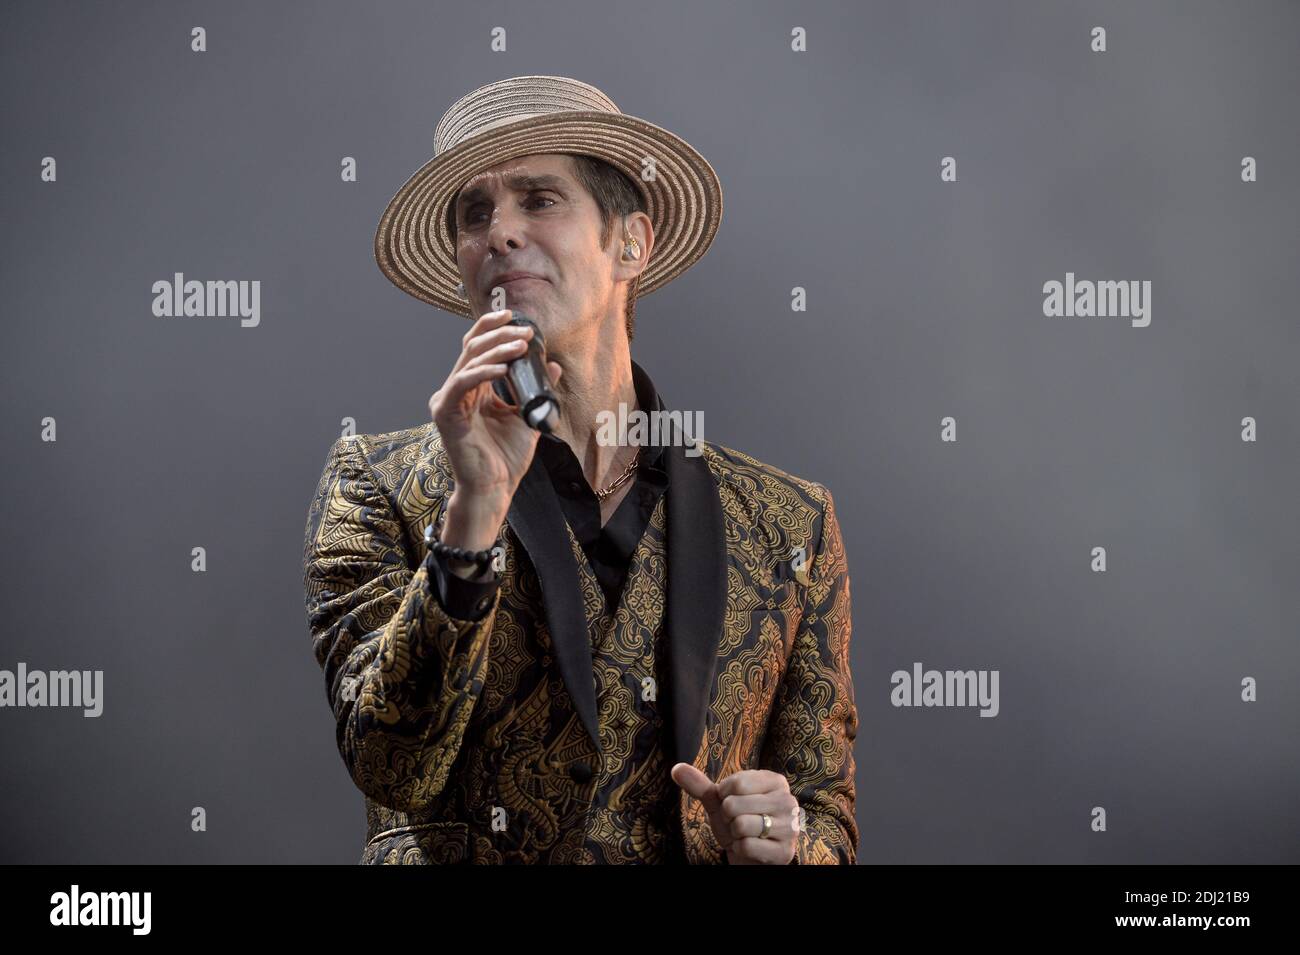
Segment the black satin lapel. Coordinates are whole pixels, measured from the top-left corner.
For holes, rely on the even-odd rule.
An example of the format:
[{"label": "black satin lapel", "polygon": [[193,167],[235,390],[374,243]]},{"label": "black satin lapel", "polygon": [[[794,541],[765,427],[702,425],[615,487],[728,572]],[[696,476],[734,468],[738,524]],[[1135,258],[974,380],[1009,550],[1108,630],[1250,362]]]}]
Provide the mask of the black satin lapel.
[{"label": "black satin lapel", "polygon": [[693,763],[701,742],[717,659],[726,600],[726,547],[722,509],[716,482],[703,456],[688,456],[679,441],[664,449],[669,482],[667,509],[667,544],[666,643],[669,660],[670,690],[668,723],[671,727],[670,767],[678,762]]},{"label": "black satin lapel", "polygon": [[534,453],[533,461],[517,489],[507,515],[507,522],[521,541],[539,577],[546,618],[560,672],[577,711],[599,753],[600,749],[591,648],[578,570],[569,542],[569,533],[564,516],[540,456]]}]

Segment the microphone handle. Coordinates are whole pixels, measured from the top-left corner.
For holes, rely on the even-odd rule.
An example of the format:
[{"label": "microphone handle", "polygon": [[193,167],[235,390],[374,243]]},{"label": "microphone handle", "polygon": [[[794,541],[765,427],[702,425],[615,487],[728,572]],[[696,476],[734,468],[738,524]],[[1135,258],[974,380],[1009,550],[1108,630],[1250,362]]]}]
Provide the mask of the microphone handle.
[{"label": "microphone handle", "polygon": [[493,380],[493,389],[503,401],[518,406],[520,415],[530,427],[547,434],[552,433],[559,416],[559,402],[551,388],[547,368],[544,336],[535,323],[523,316],[515,315],[508,324],[532,326],[533,330],[526,353],[508,363],[506,377]]}]

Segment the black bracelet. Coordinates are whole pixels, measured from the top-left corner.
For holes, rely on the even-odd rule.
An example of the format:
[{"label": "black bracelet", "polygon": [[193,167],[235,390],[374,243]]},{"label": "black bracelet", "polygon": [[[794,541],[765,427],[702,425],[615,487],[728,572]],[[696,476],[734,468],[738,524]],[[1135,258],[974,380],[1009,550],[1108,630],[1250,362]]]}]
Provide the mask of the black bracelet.
[{"label": "black bracelet", "polygon": [[439,539],[445,514],[445,510],[437,519],[436,524],[427,526],[424,535],[425,541],[435,555],[459,560],[466,563],[474,563],[476,570],[476,575],[481,575],[494,558],[493,549],[485,549],[478,551],[471,551],[463,548],[446,545]]}]

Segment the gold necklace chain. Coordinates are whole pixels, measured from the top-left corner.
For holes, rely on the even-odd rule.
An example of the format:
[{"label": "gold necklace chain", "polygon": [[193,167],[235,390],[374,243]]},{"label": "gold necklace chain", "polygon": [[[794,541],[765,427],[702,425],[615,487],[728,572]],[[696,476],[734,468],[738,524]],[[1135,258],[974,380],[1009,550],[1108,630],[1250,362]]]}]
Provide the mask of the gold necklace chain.
[{"label": "gold necklace chain", "polygon": [[638,465],[639,459],[639,448],[637,454],[617,479],[603,490],[597,490],[596,493],[598,500],[603,500],[624,483],[626,482]]}]

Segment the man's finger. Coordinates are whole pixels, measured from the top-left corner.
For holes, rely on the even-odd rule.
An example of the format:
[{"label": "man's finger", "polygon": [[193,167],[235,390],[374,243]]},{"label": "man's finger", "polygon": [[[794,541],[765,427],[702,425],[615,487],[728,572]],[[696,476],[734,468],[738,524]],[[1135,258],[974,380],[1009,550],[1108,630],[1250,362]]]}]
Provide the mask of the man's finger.
[{"label": "man's finger", "polygon": [[690,795],[700,800],[709,811],[716,811],[720,802],[717,792],[717,787],[707,775],[692,765],[685,763],[678,763],[670,770],[670,778]]},{"label": "man's finger", "polygon": [[798,804],[790,794],[775,792],[769,792],[744,796],[734,795],[722,797],[720,804],[723,816],[735,826],[735,821],[748,815],[761,822],[760,816],[765,813],[772,817],[776,828],[780,828],[786,820],[790,819],[792,806],[797,809]]},{"label": "man's finger", "polygon": [[510,309],[503,309],[492,312],[487,312],[477,318],[473,323],[462,339],[462,351],[452,370],[454,372],[459,370],[466,360],[465,351],[471,340],[496,328],[506,325],[514,317]]},{"label": "man's finger", "polygon": [[728,861],[732,864],[742,865],[749,864],[784,864],[789,862],[790,858],[788,847],[778,840],[763,838],[746,837],[737,839],[733,842],[728,851]]},{"label": "man's finger", "polygon": [[767,770],[741,770],[718,781],[718,791],[721,799],[729,795],[753,795],[767,792],[788,791],[788,781],[780,774]]}]

